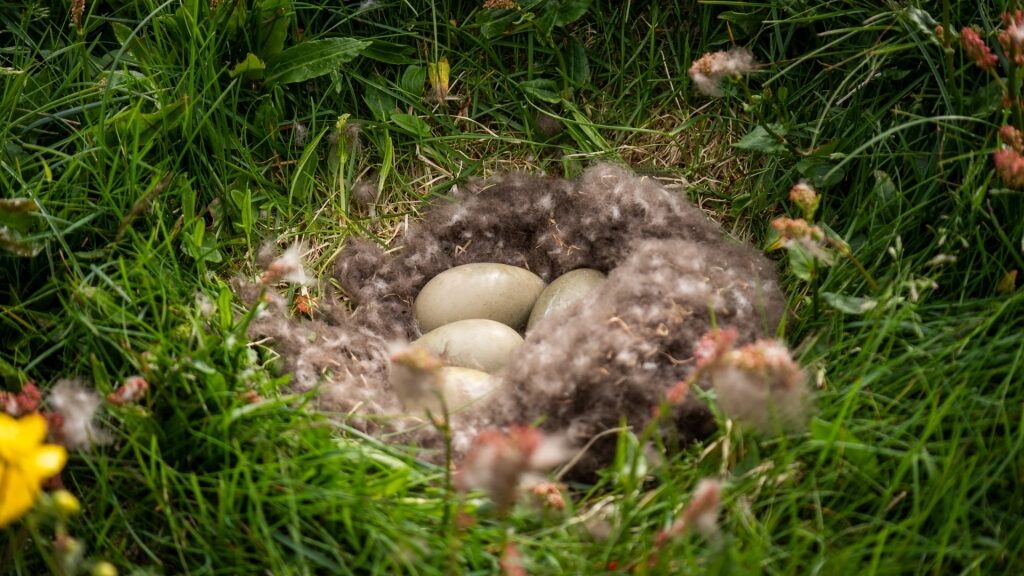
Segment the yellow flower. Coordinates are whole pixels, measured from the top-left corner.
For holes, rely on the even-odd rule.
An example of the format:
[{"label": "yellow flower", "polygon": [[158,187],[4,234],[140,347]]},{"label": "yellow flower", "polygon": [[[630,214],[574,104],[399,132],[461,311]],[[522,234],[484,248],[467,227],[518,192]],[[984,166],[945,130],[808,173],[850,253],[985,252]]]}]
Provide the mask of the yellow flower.
[{"label": "yellow flower", "polygon": [[438,101],[443,101],[448,97],[449,91],[449,86],[450,66],[447,58],[441,58],[437,63],[428,63],[428,77],[432,90],[433,97]]},{"label": "yellow flower", "polygon": [[46,433],[46,421],[40,414],[34,413],[17,420],[0,412],[0,528],[4,527],[23,515],[32,507],[43,481],[57,474],[64,466],[67,456],[66,451],[62,446],[42,444]]}]

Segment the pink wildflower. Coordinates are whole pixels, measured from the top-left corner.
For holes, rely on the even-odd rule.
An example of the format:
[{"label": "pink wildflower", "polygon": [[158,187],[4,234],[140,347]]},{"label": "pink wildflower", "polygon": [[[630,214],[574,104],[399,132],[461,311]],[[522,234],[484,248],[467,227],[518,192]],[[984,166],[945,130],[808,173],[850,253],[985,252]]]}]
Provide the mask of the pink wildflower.
[{"label": "pink wildflower", "polygon": [[1024,11],[1018,10],[1013,13],[1003,13],[1001,17],[1006,28],[998,34],[998,39],[1003,48],[1006,53],[1006,56],[1019,66],[1024,66]]},{"label": "pink wildflower", "polygon": [[792,187],[788,195],[789,200],[801,208],[806,218],[812,218],[818,207],[820,202],[820,197],[812,186],[808,182],[801,181]]},{"label": "pink wildflower", "polygon": [[507,541],[503,549],[499,563],[502,575],[507,576],[528,576],[528,572],[524,569],[522,556],[517,547],[512,541]]},{"label": "pink wildflower", "polygon": [[724,78],[741,76],[750,72],[755,69],[756,63],[752,54],[749,50],[742,48],[738,48],[730,50],[708,53],[692,63],[689,73],[698,91],[709,96],[722,96],[721,83]]},{"label": "pink wildflower", "polygon": [[805,219],[793,219],[785,217],[780,217],[772,220],[771,225],[783,238],[788,240],[804,238],[809,238],[815,240],[821,240],[825,238],[823,230],[819,227],[814,225],[810,225]]},{"label": "pink wildflower", "polygon": [[117,406],[121,406],[134,403],[141,399],[149,391],[149,384],[142,376],[132,376],[125,379],[124,383],[112,393],[108,394],[106,398],[108,402]]},{"label": "pink wildflower", "polygon": [[16,417],[33,412],[37,410],[42,397],[40,392],[33,382],[30,381],[23,384],[21,392],[13,393],[4,391],[0,391],[0,411],[14,417]]},{"label": "pink wildflower", "polygon": [[993,153],[993,159],[997,173],[1004,184],[1010,188],[1017,189],[1024,188],[1024,155],[1017,151],[1011,148],[1004,148]]},{"label": "pink wildflower", "polygon": [[659,534],[657,541],[660,546],[675,537],[695,530],[708,539],[718,535],[718,521],[721,498],[722,482],[712,479],[703,479],[698,484],[694,492],[692,499],[679,517],[668,530]]},{"label": "pink wildflower", "polygon": [[806,374],[794,360],[788,348],[780,342],[773,340],[760,340],[728,353],[710,371],[712,383],[716,392],[716,402],[726,417],[744,423],[761,432],[770,432],[780,428],[795,428],[804,424],[809,404],[809,391]]},{"label": "pink wildflower", "polygon": [[999,130],[1000,139],[1018,153],[1024,153],[1024,133],[1012,126],[1008,125],[1003,125]]},{"label": "pink wildflower", "polygon": [[961,31],[961,42],[968,57],[980,68],[984,70],[994,70],[997,62],[996,56],[976,31],[968,27],[964,27]]},{"label": "pink wildflower", "polygon": [[477,489],[486,491],[495,503],[499,511],[505,511],[514,504],[520,486],[533,486],[543,481],[541,473],[565,461],[569,454],[561,439],[548,437],[533,427],[513,426],[506,432],[493,429],[483,431],[475,437],[463,463],[456,475],[456,486],[461,492]]},{"label": "pink wildflower", "polygon": [[534,485],[531,490],[534,496],[550,507],[557,510],[564,510],[566,505],[562,492],[566,487],[558,483],[545,481]]},{"label": "pink wildflower", "polygon": [[300,243],[296,243],[287,249],[283,254],[268,265],[260,280],[265,285],[281,281],[301,285],[309,285],[314,283],[313,277],[305,267],[302,255],[303,248]]},{"label": "pink wildflower", "polygon": [[696,360],[696,367],[699,371],[718,361],[720,357],[730,350],[738,337],[738,331],[734,328],[730,327],[725,329],[714,329],[709,331],[704,334],[694,348],[694,353]]},{"label": "pink wildflower", "polygon": [[[690,387],[690,380],[683,380],[678,382],[669,389],[666,394],[666,400],[669,404],[676,405],[682,404],[688,395]],[[655,414],[658,410],[658,407],[655,407]]]},{"label": "pink wildflower", "polygon": [[798,246],[803,249],[809,254],[827,264],[831,264],[834,256],[825,248],[826,237],[824,231],[818,226],[809,224],[804,218],[794,219],[783,217],[779,217],[772,221],[771,225],[780,235],[779,239],[773,244],[771,248]]}]

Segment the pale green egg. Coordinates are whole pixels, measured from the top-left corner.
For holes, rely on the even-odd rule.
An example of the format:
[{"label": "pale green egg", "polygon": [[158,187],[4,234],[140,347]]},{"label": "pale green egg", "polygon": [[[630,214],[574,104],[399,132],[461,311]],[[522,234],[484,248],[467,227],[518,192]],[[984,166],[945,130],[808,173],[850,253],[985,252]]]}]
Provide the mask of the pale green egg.
[{"label": "pale green egg", "polygon": [[526,269],[497,263],[473,263],[455,267],[438,274],[426,284],[417,297],[414,304],[416,318],[422,331],[426,332],[455,321],[470,319],[488,319],[503,323],[515,329],[522,328],[527,322],[535,301],[546,285],[540,277]]},{"label": "pale green egg", "polygon": [[528,321],[527,331],[533,328],[535,324],[544,318],[568,307],[585,298],[605,280],[605,275],[596,270],[583,268],[571,271],[559,277],[544,289],[535,303]]},{"label": "pale green egg", "polygon": [[447,366],[465,367],[492,373],[506,365],[511,356],[523,343],[523,339],[517,332],[507,325],[493,320],[483,319],[470,319],[449,323],[430,331],[412,343],[427,350],[433,355],[441,357]]}]

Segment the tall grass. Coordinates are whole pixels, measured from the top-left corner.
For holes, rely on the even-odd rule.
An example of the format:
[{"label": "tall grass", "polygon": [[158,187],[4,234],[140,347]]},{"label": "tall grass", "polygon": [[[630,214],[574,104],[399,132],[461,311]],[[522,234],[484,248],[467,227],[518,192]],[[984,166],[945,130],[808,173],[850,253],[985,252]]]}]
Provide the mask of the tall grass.
[{"label": "tall grass", "polygon": [[[128,573],[494,573],[504,540],[515,540],[531,573],[598,573],[630,566],[639,573],[1019,573],[1024,555],[1021,369],[1024,362],[1024,290],[1004,286],[1008,272],[1024,269],[1023,197],[993,177],[996,130],[1007,118],[992,80],[935,36],[934,25],[994,30],[1007,3],[946,2],[916,7],[874,2],[594,2],[582,19],[546,30],[534,23],[485,39],[487,16],[477,2],[373,2],[336,5],[222,0],[214,13],[203,2],[90,2],[79,32],[62,2],[15,3],[0,9],[3,25],[0,180],[5,196],[34,198],[41,208],[23,232],[36,257],[0,256],[0,369],[6,388],[81,374],[106,394],[127,374],[144,374],[154,389],[142,408],[111,408],[103,416],[118,442],[74,457],[63,479],[83,499],[84,511],[72,528],[94,558],[108,559]],[[787,211],[786,192],[799,178],[809,179],[823,195],[822,221],[846,240],[879,287],[874,290],[853,265],[838,262],[809,283],[787,274],[792,313],[784,332],[820,385],[816,416],[807,432],[779,439],[728,432],[652,471],[646,482],[612,469],[596,487],[576,486],[570,512],[560,516],[519,508],[505,524],[485,518],[445,540],[443,471],[416,461],[410,452],[332,426],[324,417],[294,409],[308,398],[288,396],[267,349],[249,344],[228,277],[254,273],[255,253],[263,242],[311,241],[316,269],[323,272],[347,236],[366,235],[387,242],[403,219],[462,179],[515,168],[575,176],[589,161],[621,158],[642,172],[690,185],[687,193],[738,235],[762,243],[770,219]],[[249,54],[266,51],[273,33],[284,34],[284,48],[317,38],[373,39],[373,47],[327,76],[277,86],[230,71]],[[681,537],[655,553],[657,532],[668,527],[700,477],[721,474],[728,478],[719,542]],[[697,55],[735,45],[748,46],[763,65],[747,82],[714,101],[695,94],[685,73]],[[18,575],[58,569],[46,526],[19,525],[0,531],[0,566]],[[451,100],[428,99],[427,65],[445,56],[451,64]],[[362,180],[377,182],[381,194],[379,219],[352,204],[351,191]],[[775,145],[733,147],[760,125],[783,136]],[[583,526],[601,510],[609,511],[608,539],[597,542]],[[565,130],[546,136],[537,126],[540,115],[556,116]],[[856,315],[828,304],[845,298],[874,306]],[[359,130],[358,146],[334,127],[344,114]],[[197,293],[214,301],[212,315],[199,312]],[[241,395],[252,388],[267,399],[252,405]]]}]

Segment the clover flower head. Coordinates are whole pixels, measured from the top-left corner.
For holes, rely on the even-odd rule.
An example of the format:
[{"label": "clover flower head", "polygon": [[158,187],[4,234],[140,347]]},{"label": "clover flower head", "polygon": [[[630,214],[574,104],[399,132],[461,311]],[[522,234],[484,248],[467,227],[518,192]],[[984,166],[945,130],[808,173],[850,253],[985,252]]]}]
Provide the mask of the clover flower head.
[{"label": "clover flower head", "polygon": [[46,433],[46,420],[37,413],[30,414],[17,420],[0,412],[0,529],[6,526],[26,513],[33,505],[44,481],[60,472],[66,462],[67,452],[62,446],[43,444]]},{"label": "clover flower head", "polygon": [[994,70],[997,63],[997,57],[974,29],[965,26],[961,31],[960,35],[962,44],[967,55],[974,63],[978,67],[984,70]]},{"label": "clover flower head", "polygon": [[808,182],[802,181],[792,187],[789,192],[788,199],[799,207],[800,207],[807,219],[812,218],[818,207],[820,202],[820,197],[814,188]]},{"label": "clover flower head", "polygon": [[1000,127],[999,132],[1000,139],[1008,146],[1019,153],[1024,153],[1024,133],[1010,125],[1004,125]]},{"label": "clover flower head", "polygon": [[993,161],[998,175],[1006,186],[1013,189],[1019,189],[1024,188],[1024,155],[1012,148],[1004,148],[997,151],[993,154]]}]

